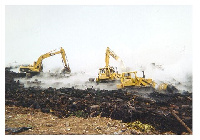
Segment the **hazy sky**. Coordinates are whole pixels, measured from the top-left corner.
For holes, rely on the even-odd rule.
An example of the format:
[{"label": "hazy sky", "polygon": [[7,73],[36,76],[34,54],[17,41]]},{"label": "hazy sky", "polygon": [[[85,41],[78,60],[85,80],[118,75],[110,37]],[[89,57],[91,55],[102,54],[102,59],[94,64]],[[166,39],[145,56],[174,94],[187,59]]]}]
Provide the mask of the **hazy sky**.
[{"label": "hazy sky", "polygon": [[[192,60],[192,6],[140,6],[134,5],[136,6],[6,6],[5,18],[6,26],[6,33],[5,60],[7,65],[16,61],[21,64],[32,64],[41,55],[55,49],[59,49],[61,46],[65,49],[71,69],[75,71],[96,70],[95,72],[98,72],[98,68],[105,66],[105,52],[107,45],[124,61],[125,65],[133,68],[137,65],[143,65],[154,62],[166,65],[179,63],[179,58],[181,63],[187,64],[186,66],[190,67]],[[45,71],[58,67],[62,67],[61,56],[57,55],[43,61]],[[111,59],[111,65],[118,63]],[[177,66],[180,70],[180,65]],[[184,60],[190,60],[187,62]]]}]

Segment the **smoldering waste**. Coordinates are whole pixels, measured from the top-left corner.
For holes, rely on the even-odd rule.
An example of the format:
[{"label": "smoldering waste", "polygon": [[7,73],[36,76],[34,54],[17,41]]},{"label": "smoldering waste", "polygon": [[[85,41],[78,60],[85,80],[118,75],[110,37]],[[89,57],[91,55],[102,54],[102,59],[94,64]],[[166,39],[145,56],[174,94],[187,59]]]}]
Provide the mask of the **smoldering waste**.
[{"label": "smoldering waste", "polygon": [[137,92],[128,92],[124,90],[101,90],[93,89],[89,88],[85,90],[70,88],[63,88],[57,89],[50,87],[46,89],[36,88],[32,87],[26,88],[18,81],[14,81],[14,78],[18,77],[22,77],[26,75],[24,75],[6,70],[5,73],[5,104],[18,106],[27,107],[38,109],[45,113],[51,113],[61,118],[68,117],[72,115],[85,118],[98,116],[107,117],[125,122],[130,122],[139,121],[143,123],[152,125],[157,130],[160,132],[164,132],[171,131],[176,134],[181,134],[184,132],[188,133],[189,131],[191,134],[192,126],[192,93],[187,92],[183,94],[179,93],[164,93],[152,92],[144,96]]}]

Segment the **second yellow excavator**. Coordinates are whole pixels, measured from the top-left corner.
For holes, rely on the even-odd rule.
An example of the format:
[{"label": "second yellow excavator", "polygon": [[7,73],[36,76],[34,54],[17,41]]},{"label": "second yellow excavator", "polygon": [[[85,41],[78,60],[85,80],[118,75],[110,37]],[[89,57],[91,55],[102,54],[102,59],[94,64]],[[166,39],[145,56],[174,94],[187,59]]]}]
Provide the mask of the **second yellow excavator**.
[{"label": "second yellow excavator", "polygon": [[99,70],[98,77],[97,76],[96,81],[97,83],[102,82],[110,82],[118,80],[120,80],[119,78],[121,77],[121,73],[120,75],[117,71],[115,71],[114,67],[110,66],[109,65],[109,59],[111,55],[115,60],[120,60],[121,65],[123,65],[123,63],[121,59],[111,50],[110,49],[108,46],[106,50],[105,60],[106,66],[104,68],[100,68]]},{"label": "second yellow excavator", "polygon": [[63,68],[62,73],[71,73],[71,69],[70,68],[68,63],[67,65],[66,59],[67,61],[66,57],[65,50],[61,47],[59,51],[52,51],[47,53],[40,56],[37,61],[33,63],[33,65],[24,66],[20,66],[19,71],[22,72],[28,73],[33,75],[39,73],[43,71],[43,67],[42,63],[43,59],[53,56],[57,54],[61,54],[63,63],[64,63],[64,70]]}]

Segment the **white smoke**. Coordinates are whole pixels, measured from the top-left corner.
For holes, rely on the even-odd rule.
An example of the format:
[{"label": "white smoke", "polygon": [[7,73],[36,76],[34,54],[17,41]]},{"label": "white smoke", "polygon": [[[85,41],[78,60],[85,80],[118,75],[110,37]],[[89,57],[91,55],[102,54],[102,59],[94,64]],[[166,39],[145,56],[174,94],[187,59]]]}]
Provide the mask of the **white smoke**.
[{"label": "white smoke", "polygon": [[142,75],[142,71],[145,71],[145,77],[153,79],[157,84],[164,83],[171,84],[175,86],[180,90],[186,90],[191,92],[192,90],[192,55],[191,50],[185,47],[174,48],[166,47],[152,47],[148,48],[143,48],[135,50],[133,54],[129,53],[129,58],[127,59],[128,55],[126,58],[128,64],[129,71],[138,71],[137,75],[141,77]]},{"label": "white smoke", "polygon": [[16,81],[19,80],[21,84],[22,82],[26,88],[29,87],[35,87],[46,88],[50,87],[59,89],[60,88],[70,88],[74,87],[76,89],[85,89],[89,88],[98,89],[104,90],[102,89],[111,90],[117,89],[116,83],[108,83],[96,84],[96,82],[91,82],[90,83],[89,78],[94,78],[84,72],[76,72],[74,73],[68,74],[62,75],[64,74],[54,73],[42,73],[39,75],[34,76],[31,78],[17,78],[15,79]]},{"label": "white smoke", "polygon": [[[154,80],[157,84],[164,83],[171,84],[175,86],[180,90],[186,90],[192,92],[192,52],[190,48],[184,47],[148,47],[150,48],[144,47],[135,49],[135,50],[131,49],[129,50],[126,48],[127,51],[123,52],[117,51],[121,59],[117,61],[110,59],[110,66],[118,67],[118,72],[120,73],[126,71],[137,71],[137,76],[142,78],[142,71],[146,72],[145,73],[145,78],[150,78]],[[99,61],[91,65],[87,65],[87,62],[85,68],[84,65],[77,65],[77,69],[76,71],[72,69],[72,75],[63,77],[61,76],[50,76],[49,72],[59,75],[62,68],[62,63],[55,65],[45,65],[44,61],[44,74],[39,76],[35,76],[30,79],[23,78],[19,80],[27,86],[31,86],[26,84],[28,80],[34,82],[35,78],[42,83],[42,87],[45,88],[52,87],[56,88],[67,87],[73,87],[83,89],[87,88],[104,89],[116,89],[116,84],[105,84],[97,85],[94,83],[89,82],[89,78],[97,78],[98,74],[98,70],[100,67],[104,67],[104,57],[102,57],[102,61],[99,57]],[[83,58],[87,60],[87,57]],[[89,57],[88,60],[92,60]],[[116,49],[112,48],[114,51]]]}]

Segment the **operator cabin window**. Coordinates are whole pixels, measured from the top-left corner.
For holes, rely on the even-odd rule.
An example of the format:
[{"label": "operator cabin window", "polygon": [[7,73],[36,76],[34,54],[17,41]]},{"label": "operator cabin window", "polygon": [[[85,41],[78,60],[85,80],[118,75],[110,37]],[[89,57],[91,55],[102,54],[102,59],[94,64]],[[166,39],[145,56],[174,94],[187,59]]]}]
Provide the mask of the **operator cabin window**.
[{"label": "operator cabin window", "polygon": [[105,70],[103,69],[102,68],[101,73],[105,73]]},{"label": "operator cabin window", "polygon": [[114,72],[113,69],[110,69],[110,72],[113,73]]},{"label": "operator cabin window", "polygon": [[126,77],[130,76],[130,73],[126,73],[125,75]]}]

